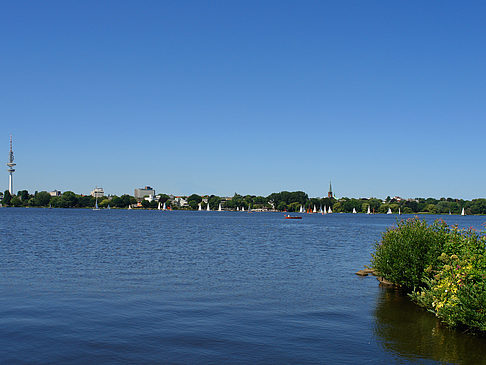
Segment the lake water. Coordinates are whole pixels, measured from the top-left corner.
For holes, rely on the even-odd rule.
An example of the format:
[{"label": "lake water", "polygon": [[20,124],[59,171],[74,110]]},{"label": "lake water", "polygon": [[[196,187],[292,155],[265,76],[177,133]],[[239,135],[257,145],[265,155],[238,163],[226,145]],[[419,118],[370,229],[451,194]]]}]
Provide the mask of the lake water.
[{"label": "lake water", "polygon": [[[358,277],[354,273],[369,263],[373,245],[384,230],[395,222],[396,216],[351,214],[305,215],[303,220],[284,220],[280,213],[208,212],[170,212],[152,211],[1,208],[0,213],[0,361],[7,364],[24,363],[138,363],[245,363],[299,364],[462,363],[480,364],[486,362],[486,339],[470,336],[441,326],[434,316],[411,303],[393,290],[380,288],[374,277]],[[446,222],[479,228],[486,220],[483,216],[443,216]]]}]

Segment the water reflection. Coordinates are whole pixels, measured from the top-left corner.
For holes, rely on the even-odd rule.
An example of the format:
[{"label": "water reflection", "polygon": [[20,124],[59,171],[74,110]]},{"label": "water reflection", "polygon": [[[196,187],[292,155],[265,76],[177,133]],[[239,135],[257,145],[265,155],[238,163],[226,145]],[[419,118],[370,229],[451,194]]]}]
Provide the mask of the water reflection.
[{"label": "water reflection", "polygon": [[377,340],[385,351],[390,352],[398,358],[429,360],[433,360],[445,363],[476,364],[486,364],[486,338],[469,335],[443,326],[432,313],[428,312],[414,304],[404,295],[393,289],[382,289],[374,314],[375,318],[375,325],[374,332]]}]

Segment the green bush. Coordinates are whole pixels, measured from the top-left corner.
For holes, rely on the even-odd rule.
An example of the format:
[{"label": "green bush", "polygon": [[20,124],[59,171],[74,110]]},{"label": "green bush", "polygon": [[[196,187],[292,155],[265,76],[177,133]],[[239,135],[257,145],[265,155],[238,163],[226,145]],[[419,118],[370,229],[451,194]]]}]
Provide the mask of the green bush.
[{"label": "green bush", "polygon": [[389,228],[382,236],[382,240],[375,245],[375,252],[372,256],[372,267],[382,276],[388,280],[406,289],[412,289],[424,285],[427,278],[431,276],[426,270],[430,265],[434,266],[438,256],[440,255],[445,238],[449,231],[449,227],[442,221],[437,221],[429,227],[425,221],[416,218],[412,218],[407,220],[398,222],[396,227]]},{"label": "green bush", "polygon": [[451,326],[465,328],[474,332],[486,334],[486,237],[484,232],[478,232],[473,229],[461,230],[454,226],[450,227],[442,221],[437,221],[430,225],[417,219],[398,222],[396,227],[388,229],[376,245],[372,263],[375,270],[389,280],[408,290],[412,299],[417,303],[433,313],[445,323]]}]

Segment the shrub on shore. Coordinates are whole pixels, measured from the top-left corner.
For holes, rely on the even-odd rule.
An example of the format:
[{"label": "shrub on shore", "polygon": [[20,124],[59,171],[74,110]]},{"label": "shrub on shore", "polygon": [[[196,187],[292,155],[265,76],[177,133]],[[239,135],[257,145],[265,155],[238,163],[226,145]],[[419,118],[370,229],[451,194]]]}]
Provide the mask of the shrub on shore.
[{"label": "shrub on shore", "polygon": [[383,235],[381,242],[377,243],[372,261],[373,267],[379,274],[406,290],[414,301],[433,313],[445,323],[451,326],[460,327],[486,334],[486,239],[485,232],[478,232],[472,229],[463,230],[439,220],[430,225],[423,221],[416,218],[398,222],[396,227],[388,229]]}]

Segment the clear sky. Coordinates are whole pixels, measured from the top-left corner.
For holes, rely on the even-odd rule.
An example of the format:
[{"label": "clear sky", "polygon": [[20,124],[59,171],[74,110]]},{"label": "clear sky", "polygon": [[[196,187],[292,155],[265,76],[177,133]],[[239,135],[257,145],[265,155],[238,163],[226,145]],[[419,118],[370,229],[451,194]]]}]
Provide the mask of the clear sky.
[{"label": "clear sky", "polygon": [[95,185],[112,194],[132,193],[134,188],[150,184],[159,192],[178,194],[264,194],[284,190],[304,190],[312,196],[326,196],[330,178],[337,196],[359,197],[397,195],[404,197],[455,197],[468,199],[486,196],[485,140],[486,130],[486,3],[481,1],[198,1],[3,1],[0,12],[0,118],[3,146],[3,190],[8,188],[7,160],[9,135],[13,133],[16,170],[14,176],[15,190],[69,190],[87,194]]}]

